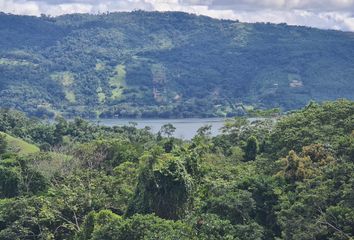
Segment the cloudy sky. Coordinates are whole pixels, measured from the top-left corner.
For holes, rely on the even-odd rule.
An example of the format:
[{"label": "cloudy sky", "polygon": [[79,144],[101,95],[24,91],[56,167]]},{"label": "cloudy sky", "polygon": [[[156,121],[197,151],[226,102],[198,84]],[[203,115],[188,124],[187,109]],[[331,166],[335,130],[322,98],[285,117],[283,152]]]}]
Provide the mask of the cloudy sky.
[{"label": "cloudy sky", "polygon": [[303,25],[317,27],[327,29],[337,29],[349,31],[354,31],[354,0],[0,0],[0,11],[10,13],[32,15],[39,15],[43,13],[55,16],[70,13],[91,13],[125,11],[129,11],[139,9],[150,11],[154,10],[163,11],[182,11],[199,14],[207,15],[212,17],[228,19],[236,19],[246,22],[271,22],[278,23],[285,22],[292,25]]}]

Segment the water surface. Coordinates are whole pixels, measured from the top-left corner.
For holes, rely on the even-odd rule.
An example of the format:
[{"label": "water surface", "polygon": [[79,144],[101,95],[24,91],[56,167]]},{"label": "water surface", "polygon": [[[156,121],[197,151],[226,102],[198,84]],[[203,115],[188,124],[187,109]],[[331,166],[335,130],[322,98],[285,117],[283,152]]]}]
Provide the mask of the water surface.
[{"label": "water surface", "polygon": [[136,123],[138,128],[143,128],[147,126],[151,128],[151,132],[156,133],[160,130],[163,125],[170,123],[176,128],[174,135],[174,137],[186,139],[191,139],[196,133],[199,128],[206,125],[211,125],[211,135],[214,136],[220,134],[220,128],[223,127],[224,123],[228,118],[189,118],[185,119],[108,119],[92,120],[100,125],[109,126],[121,126],[128,125],[131,123]]}]

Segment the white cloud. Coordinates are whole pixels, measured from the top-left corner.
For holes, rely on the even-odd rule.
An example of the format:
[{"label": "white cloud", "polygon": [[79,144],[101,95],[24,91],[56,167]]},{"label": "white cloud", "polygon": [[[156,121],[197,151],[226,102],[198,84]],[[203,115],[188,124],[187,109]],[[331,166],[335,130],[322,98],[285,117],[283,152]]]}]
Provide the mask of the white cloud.
[{"label": "white cloud", "polygon": [[[338,11],[352,9],[354,8],[354,0],[211,0],[207,5],[212,8],[225,9],[235,9],[233,10],[242,9],[252,10],[257,9],[264,8],[288,10],[300,10],[323,11]],[[186,3],[191,3],[196,0],[182,0]]]},{"label": "white cloud", "polygon": [[95,13],[104,12],[127,11],[141,9],[149,11],[153,10],[162,11],[181,11],[206,15],[217,18],[232,19],[236,19],[246,22],[271,22],[278,23],[285,22],[292,25],[303,25],[329,29],[336,29],[354,31],[354,0],[0,0],[0,11],[18,14],[33,15],[48,14],[53,16],[70,13]]},{"label": "white cloud", "polygon": [[21,1],[15,0],[0,0],[0,11],[13,13],[17,14],[28,15],[39,15],[40,13],[40,9],[38,3],[34,2]]}]

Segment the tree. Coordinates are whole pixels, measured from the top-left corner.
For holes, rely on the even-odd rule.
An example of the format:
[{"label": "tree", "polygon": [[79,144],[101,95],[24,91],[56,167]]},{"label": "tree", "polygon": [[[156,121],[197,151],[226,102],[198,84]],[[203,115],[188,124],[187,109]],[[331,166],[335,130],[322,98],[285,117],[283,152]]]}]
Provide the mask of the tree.
[{"label": "tree", "polygon": [[320,105],[312,103],[306,108],[284,117],[278,121],[270,136],[270,141],[271,145],[268,150],[270,154],[275,155],[277,158],[286,156],[291,149],[299,153],[301,151],[303,146],[307,146],[316,143],[324,144],[326,145],[330,144],[332,149],[340,152],[347,148],[345,146],[343,150],[342,140],[346,139],[345,142],[349,143],[350,135],[352,134],[354,123],[353,117],[354,111],[354,102],[345,100],[340,100],[332,102],[326,102]]},{"label": "tree", "polygon": [[1,166],[0,167],[0,198],[9,198],[17,196],[19,192],[19,186],[20,182],[19,173],[14,169],[16,168],[9,168]]},{"label": "tree", "polygon": [[139,240],[143,239],[148,240],[162,239],[167,240],[172,240],[177,239],[184,240],[195,239],[193,236],[195,235],[191,227],[185,223],[178,221],[165,220],[151,214],[147,215],[143,215],[137,214],[129,218],[124,219],[120,216],[115,214],[108,210],[101,210],[99,213],[91,212],[86,218],[81,231],[78,235],[80,240],[99,240],[103,239],[108,240],[124,240],[128,239],[133,240]]},{"label": "tree", "polygon": [[245,156],[245,154],[242,148],[238,146],[237,146],[230,148],[231,153],[231,157],[233,161],[238,162],[243,161]]},{"label": "tree", "polygon": [[163,147],[166,153],[170,153],[173,149],[174,145],[174,141],[175,142],[173,138],[170,138],[164,141],[163,142]]},{"label": "tree", "polygon": [[1,218],[0,231],[0,239],[4,240],[21,239],[64,239],[62,238],[54,238],[55,232],[60,228],[56,226],[57,220],[54,215],[52,209],[47,206],[48,202],[46,198],[42,197],[20,197],[15,199],[7,199],[0,201],[0,214]]},{"label": "tree", "polygon": [[245,160],[248,161],[254,161],[256,158],[257,153],[259,148],[259,146],[257,138],[253,136],[252,136],[248,138],[247,141],[245,148]]},{"label": "tree", "polygon": [[183,162],[178,158],[170,154],[164,154],[157,157],[149,154],[145,156],[145,165],[140,173],[135,195],[127,213],[128,215],[132,215],[135,213],[154,213],[161,218],[170,219],[178,219],[184,216],[189,206],[191,200],[192,184],[193,186],[192,178],[188,173]]},{"label": "tree", "polygon": [[68,124],[66,120],[62,117],[58,117],[55,119],[56,121],[54,132],[54,145],[59,145],[63,143],[63,137],[66,133],[67,132]]},{"label": "tree", "polygon": [[243,129],[249,126],[249,122],[246,118],[242,117],[237,117],[232,120],[230,120],[226,121],[224,127],[221,128],[223,134],[226,134],[230,136],[231,140],[231,141],[234,145],[239,140],[242,129]]},{"label": "tree", "polygon": [[354,163],[337,163],[326,165],[323,170],[305,181],[298,181],[290,191],[285,191],[280,198],[279,210],[277,214],[282,233],[282,239],[288,239],[290,240],[303,239],[307,240],[316,239],[350,240],[354,238],[354,201],[353,203],[354,195],[353,193],[354,183],[353,179]]},{"label": "tree", "polygon": [[165,124],[161,127],[160,131],[162,135],[163,134],[170,138],[170,136],[171,138],[176,129],[171,123],[167,123],[169,124]]},{"label": "tree", "polygon": [[208,124],[206,125],[205,125],[201,127],[197,130],[197,135],[204,137],[210,137],[211,133],[212,125]]},{"label": "tree", "polygon": [[35,170],[36,162],[36,157],[30,158],[22,157],[18,157],[17,161],[18,163],[18,168],[20,181],[20,185],[22,193],[28,195],[36,194],[45,190],[46,190],[48,183],[44,176],[36,169]]},{"label": "tree", "polygon": [[120,233],[123,220],[121,216],[115,214],[108,210],[103,210],[97,213],[91,211],[86,217],[81,230],[78,235],[78,239],[82,240],[97,239],[108,239],[106,240],[120,239]]},{"label": "tree", "polygon": [[217,240],[222,239],[235,240],[239,238],[236,234],[236,230],[234,225],[232,225],[230,221],[221,219],[218,215],[214,214],[206,213],[208,214],[203,214],[195,216],[188,220],[188,221],[193,227],[196,231],[197,235],[197,239],[210,240]]},{"label": "tree", "polygon": [[297,155],[295,151],[290,151],[287,157],[283,160],[285,163],[285,167],[279,174],[284,176],[287,182],[291,184],[293,184],[298,181],[301,181],[310,176],[312,172],[311,163],[311,161],[309,157],[301,157]]},{"label": "tree", "polygon": [[0,154],[6,153],[5,152],[7,148],[6,134],[5,136],[5,134],[1,134],[0,132]]}]

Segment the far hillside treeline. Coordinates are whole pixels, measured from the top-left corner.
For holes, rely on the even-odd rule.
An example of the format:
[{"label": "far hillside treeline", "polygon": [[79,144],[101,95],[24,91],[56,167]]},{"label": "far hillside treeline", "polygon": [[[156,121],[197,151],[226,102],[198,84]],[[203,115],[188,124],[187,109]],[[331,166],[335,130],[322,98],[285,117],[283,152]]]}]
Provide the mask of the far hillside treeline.
[{"label": "far hillside treeline", "polygon": [[210,126],[201,127],[194,139],[186,141],[172,137],[173,125],[164,125],[158,134],[152,134],[146,129],[137,129],[133,126],[117,127],[97,126],[80,119],[69,122],[60,117],[51,125],[28,117],[22,112],[0,109],[0,240],[70,239],[81,240],[163,240],[268,240],[272,239],[297,240],[329,239],[334,240],[352,240],[354,235],[354,102],[345,99],[321,104],[312,102],[302,109],[282,117],[276,122],[267,119],[250,123],[247,119],[238,117],[226,122],[221,135],[210,137]]},{"label": "far hillside treeline", "polygon": [[278,24],[260,23],[253,24],[227,20],[220,20],[178,12],[153,12],[135,11],[130,13],[115,13],[95,15],[83,14],[76,14],[54,17],[44,16],[40,17],[22,16],[0,13],[0,107],[16,109],[36,116],[52,116],[60,113],[67,117],[79,116],[89,118],[97,117],[106,118],[116,117],[127,118],[169,118],[242,116],[247,110],[278,108],[287,111],[303,107],[311,100],[321,101],[342,98],[354,99],[354,86],[353,82],[354,70],[354,33]]}]

